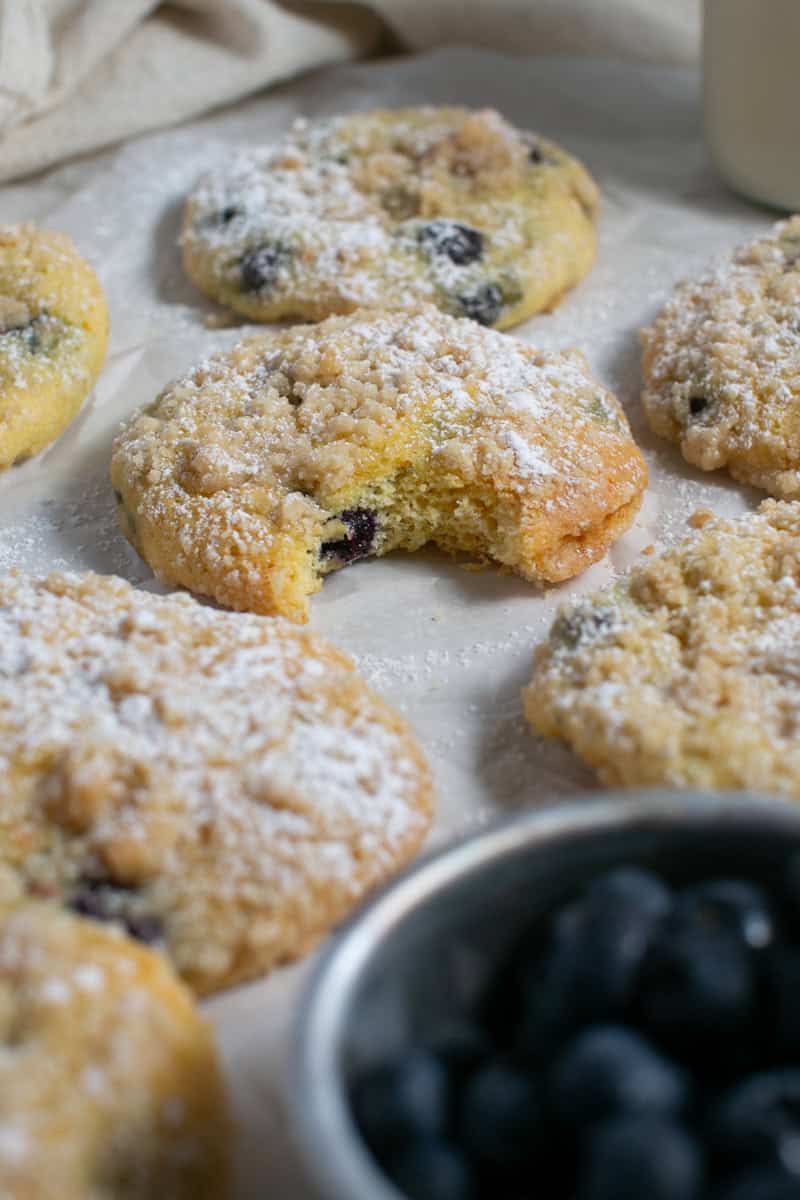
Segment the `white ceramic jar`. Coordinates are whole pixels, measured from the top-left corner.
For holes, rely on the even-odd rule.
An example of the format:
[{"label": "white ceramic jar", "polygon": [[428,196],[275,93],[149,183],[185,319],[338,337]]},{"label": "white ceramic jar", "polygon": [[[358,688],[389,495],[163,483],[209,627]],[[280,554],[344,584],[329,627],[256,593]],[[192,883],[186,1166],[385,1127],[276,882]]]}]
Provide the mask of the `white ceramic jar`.
[{"label": "white ceramic jar", "polygon": [[800,211],[800,0],[704,0],[704,91],[706,138],[717,170],[731,187],[750,198],[784,209]]}]

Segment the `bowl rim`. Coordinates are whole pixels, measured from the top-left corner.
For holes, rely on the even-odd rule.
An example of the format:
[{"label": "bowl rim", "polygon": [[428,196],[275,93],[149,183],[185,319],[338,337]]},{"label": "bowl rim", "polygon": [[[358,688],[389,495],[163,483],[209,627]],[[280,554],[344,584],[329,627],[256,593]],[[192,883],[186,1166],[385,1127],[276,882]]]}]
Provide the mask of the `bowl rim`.
[{"label": "bowl rim", "polygon": [[289,1131],[310,1182],[323,1200],[404,1200],[404,1196],[377,1167],[358,1133],[345,1098],[336,1063],[354,994],[373,955],[411,911],[432,902],[451,885],[513,855],[594,831],[602,834],[623,828],[642,831],[685,825],[688,833],[713,821],[730,830],[756,823],[760,829],[800,834],[800,807],[788,798],[747,792],[714,792],[642,788],[588,793],[575,800],[546,802],[526,812],[503,818],[422,855],[377,891],[339,928],[322,951],[301,994],[290,1047],[288,1103]]}]

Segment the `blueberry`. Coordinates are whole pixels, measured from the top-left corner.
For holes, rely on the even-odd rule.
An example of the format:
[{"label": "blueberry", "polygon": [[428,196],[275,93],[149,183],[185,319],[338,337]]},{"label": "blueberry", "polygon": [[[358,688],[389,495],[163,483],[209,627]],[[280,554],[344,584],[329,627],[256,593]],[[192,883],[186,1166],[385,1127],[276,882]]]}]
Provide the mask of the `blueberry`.
[{"label": "blueberry", "polygon": [[775,939],[775,924],[771,907],[762,889],[747,880],[721,879],[702,883],[686,889],[677,897],[677,918],[697,923],[711,930],[728,929],[752,950],[760,950],[770,945]]},{"label": "blueberry", "polygon": [[580,955],[575,980],[581,1013],[595,1021],[604,1020],[621,1015],[631,993],[634,980],[657,926],[671,908],[671,894],[664,884],[649,872],[632,868],[623,868],[601,877],[585,893],[582,904],[584,912],[578,940]]},{"label": "blueberry", "polygon": [[544,952],[533,950],[527,963],[519,967],[517,979],[510,978],[503,984],[518,1002],[518,1011],[510,1017],[516,1027],[512,1045],[515,1053],[529,1063],[541,1063],[552,1055],[555,1047],[578,1026],[578,1001],[575,984],[580,955],[580,906],[574,903],[559,911],[550,922],[548,941]]},{"label": "blueberry", "polygon": [[[528,1004],[541,994],[539,986],[543,969],[543,956],[550,943],[550,931],[542,920],[530,926],[489,976],[480,1001],[478,1019],[496,1045],[515,1053]],[[546,1044],[548,1052],[552,1050],[552,1041]]]},{"label": "blueberry", "polygon": [[773,947],[768,955],[764,973],[765,1017],[774,1050],[781,1061],[800,1061],[800,1002],[800,951],[797,947],[780,944]]},{"label": "blueberry", "polygon": [[620,1026],[592,1026],[578,1034],[555,1059],[550,1076],[550,1098],[553,1111],[563,1125],[575,1128],[616,1115],[628,1113],[671,1115],[684,1108],[688,1098],[688,1079],[682,1069],[663,1057],[633,1030]]},{"label": "blueberry", "polygon": [[365,1138],[376,1153],[418,1138],[438,1137],[445,1131],[450,1100],[448,1075],[445,1067],[430,1053],[422,1049],[413,1049],[401,1059],[378,1066],[358,1078],[351,1093],[355,1116]]},{"label": "blueberry", "polygon": [[243,210],[235,205],[230,205],[223,208],[219,214],[219,222],[224,225],[229,223],[236,218],[243,215]]},{"label": "blueberry", "polygon": [[709,406],[710,402],[707,397],[700,395],[694,395],[689,398],[689,412],[692,417],[700,416]]},{"label": "blueberry", "polygon": [[589,884],[584,893],[584,898],[590,905],[607,899],[636,905],[653,918],[660,918],[668,912],[672,904],[672,893],[668,886],[651,871],[636,866],[622,866],[609,871],[599,876]]},{"label": "blueberry", "polygon": [[552,920],[550,948],[542,960],[533,962],[523,984],[524,1007],[517,1047],[524,1058],[535,1061],[553,1052],[554,1043],[579,1024],[622,1018],[648,944],[658,924],[671,907],[671,891],[652,873],[633,868],[622,868],[599,877],[578,900],[560,910]]},{"label": "blueberry", "polygon": [[630,1115],[605,1122],[594,1130],[588,1139],[579,1174],[577,1200],[692,1200],[700,1195],[703,1179],[703,1157],[696,1140],[677,1124],[655,1117]]},{"label": "blueberry", "polygon": [[427,1047],[444,1065],[454,1079],[463,1080],[479,1067],[492,1054],[492,1044],[487,1034],[477,1025],[464,1021],[460,1022],[452,1021],[437,1031],[433,1038],[427,1043]]},{"label": "blueberry", "polygon": [[795,934],[795,940],[800,940],[800,854],[795,853],[789,859],[783,880],[783,896],[787,913],[792,923]]},{"label": "blueberry", "polygon": [[726,928],[707,927],[700,920],[665,921],[654,936],[646,953],[638,981],[636,1005],[640,1023],[650,1035],[670,1046],[674,1051],[709,1058],[747,1031],[754,1010],[756,980],[747,949],[740,939]]},{"label": "blueberry", "polygon": [[480,231],[463,224],[447,219],[437,219],[419,229],[417,236],[420,245],[430,254],[447,258],[456,265],[465,265],[481,259],[484,247],[484,238]]},{"label": "blueberry", "polygon": [[260,292],[267,291],[276,281],[285,257],[282,251],[273,245],[266,244],[255,248],[244,255],[240,265],[242,287],[245,292]]},{"label": "blueberry", "polygon": [[385,1164],[387,1172],[397,1187],[412,1200],[472,1200],[476,1195],[476,1189],[467,1163],[463,1155],[453,1147],[439,1140],[429,1138],[416,1141],[392,1155]]},{"label": "blueberry", "polygon": [[495,284],[484,284],[470,292],[459,294],[458,299],[463,315],[485,326],[492,326],[499,316],[503,306],[503,294],[500,288]]},{"label": "blueberry", "polygon": [[544,160],[544,156],[540,146],[535,143],[529,147],[528,156],[530,162],[534,164],[541,164]]},{"label": "blueberry", "polygon": [[709,1119],[708,1134],[710,1143],[721,1158],[734,1162],[767,1161],[795,1170],[798,1176],[796,1185],[800,1196],[800,1069],[788,1067],[751,1076],[728,1090],[718,1102]]},{"label": "blueberry", "polygon": [[372,510],[361,508],[344,510],[336,518],[345,524],[347,531],[344,538],[331,541],[323,542],[320,548],[320,558],[336,558],[343,564],[348,564],[368,556],[372,552],[377,528],[376,514]]},{"label": "blueberry", "polygon": [[88,879],[82,881],[79,887],[68,900],[68,908],[79,914],[100,921],[116,921],[123,925],[129,935],[139,941],[149,944],[158,942],[163,937],[163,926],[158,918],[141,910],[141,904],[137,902],[137,890],[104,880]]},{"label": "blueberry", "polygon": [[796,1178],[777,1168],[762,1168],[740,1174],[713,1193],[713,1200],[800,1200],[800,1184]]},{"label": "blueberry", "polygon": [[483,1163],[508,1171],[532,1159],[542,1135],[543,1112],[539,1089],[531,1076],[507,1063],[494,1061],[473,1075],[463,1094],[459,1127],[461,1144],[468,1152]]}]

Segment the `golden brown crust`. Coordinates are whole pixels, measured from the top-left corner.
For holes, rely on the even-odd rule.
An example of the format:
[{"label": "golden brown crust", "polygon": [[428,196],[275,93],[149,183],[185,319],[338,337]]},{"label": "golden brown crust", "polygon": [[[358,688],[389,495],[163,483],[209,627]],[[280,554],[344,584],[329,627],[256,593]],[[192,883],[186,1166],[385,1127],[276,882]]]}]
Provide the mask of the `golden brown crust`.
[{"label": "golden brown crust", "polygon": [[210,1030],[194,1009],[189,994],[160,955],[139,946],[116,931],[70,915],[42,902],[0,903],[0,1194],[21,1200],[148,1200],[157,1195],[176,1200],[224,1200],[227,1194],[230,1129],[221,1077]]},{"label": "golden brown crust", "polygon": [[304,952],[369,890],[412,856],[429,828],[432,806],[430,776],[419,749],[403,721],[362,683],[347,659],[320,638],[283,621],[214,611],[184,596],[159,597],[136,591],[122,580],[89,575],[54,575],[43,581],[15,574],[0,580],[0,860],[22,891],[55,899],[88,915],[118,921],[134,935],[163,946],[182,976],[199,992],[211,991],[257,975]]},{"label": "golden brown crust", "polygon": [[800,219],[799,215],[777,225],[770,234],[736,250],[729,262],[698,280],[682,283],[651,327],[643,331],[643,405],[652,430],[680,445],[684,459],[706,471],[726,467],[734,477],[784,499],[800,498],[800,331],[797,316],[800,300]]},{"label": "golden brown crust", "polygon": [[182,241],[185,270],[201,290],[253,320],[318,319],[364,307],[400,308],[431,301],[449,313],[503,329],[553,305],[589,270],[595,255],[596,186],[581,164],[549,141],[511,127],[497,112],[452,107],[381,110],[314,123],[298,122],[279,143],[242,153],[201,180],[185,206]]},{"label": "golden brown crust", "polygon": [[711,519],[705,512],[686,541],[625,575],[615,586],[563,609],[535,656],[533,679],[525,693],[525,710],[532,727],[542,734],[565,738],[608,784],[748,789],[800,798],[800,665],[797,650],[800,640],[800,505],[767,501],[753,514],[734,520]]},{"label": "golden brown crust", "polygon": [[108,314],[100,284],[88,264],[80,257],[69,237],[28,224],[0,226],[0,469],[30,456],[54,440],[72,419],[94,383],[104,359],[108,333]]},{"label": "golden brown crust", "polygon": [[167,388],[150,408],[133,419],[115,441],[111,472],[125,533],[161,578],[213,597],[231,607],[307,619],[307,597],[321,586],[321,576],[352,558],[435,543],[446,550],[504,564],[529,580],[557,581],[574,575],[600,557],[634,517],[646,482],[646,468],[617,400],[593,378],[578,352],[543,353],[466,320],[449,317],[429,306],[414,312],[362,312],[255,338],[211,360]]}]

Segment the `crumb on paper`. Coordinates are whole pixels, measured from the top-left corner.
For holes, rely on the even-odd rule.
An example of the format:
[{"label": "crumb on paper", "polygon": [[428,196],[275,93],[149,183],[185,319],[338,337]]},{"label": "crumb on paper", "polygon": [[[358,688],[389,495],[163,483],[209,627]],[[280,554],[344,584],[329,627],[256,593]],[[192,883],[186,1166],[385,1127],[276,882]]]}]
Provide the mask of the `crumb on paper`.
[{"label": "crumb on paper", "polygon": [[223,311],[206,314],[203,323],[206,329],[212,330],[229,328],[239,324],[236,315]]},{"label": "crumb on paper", "polygon": [[698,509],[689,516],[688,523],[692,528],[699,529],[703,527],[713,520],[714,514],[708,509]]}]

